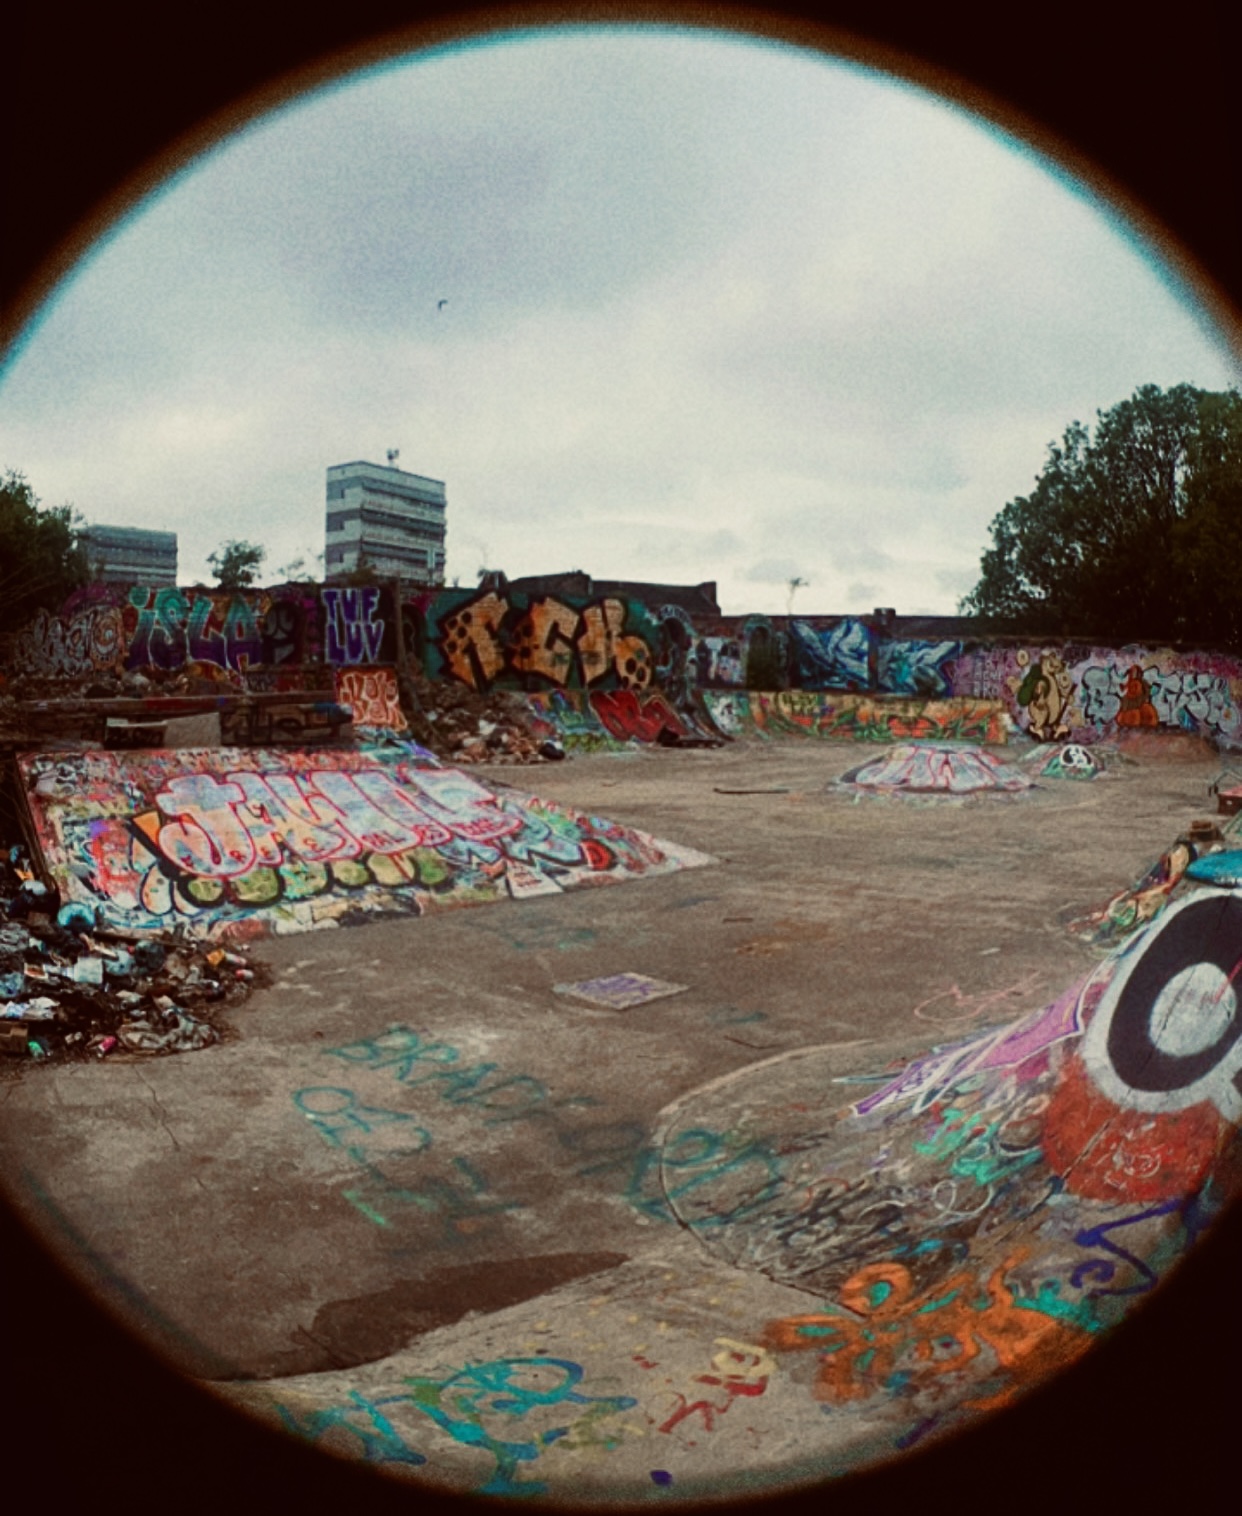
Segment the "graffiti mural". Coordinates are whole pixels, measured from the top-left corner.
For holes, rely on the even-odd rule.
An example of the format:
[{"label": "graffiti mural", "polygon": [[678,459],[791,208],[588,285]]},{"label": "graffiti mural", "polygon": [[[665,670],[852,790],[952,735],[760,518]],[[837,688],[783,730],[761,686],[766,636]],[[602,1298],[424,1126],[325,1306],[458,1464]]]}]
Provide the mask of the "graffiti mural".
[{"label": "graffiti mural", "polygon": [[352,922],[382,911],[409,914],[525,893],[603,883],[708,862],[705,856],[548,801],[493,792],[460,771],[426,766],[415,744],[365,750],[293,751],[238,749],[25,755],[20,764],[45,859],[65,898],[89,901],[106,924],[119,928],[184,924],[197,933],[250,936]]},{"label": "graffiti mural", "polygon": [[13,647],[14,667],[21,672],[56,677],[82,677],[94,674],[120,673],[124,667],[126,643],[123,612],[118,605],[91,605],[68,615],[54,616],[42,609],[38,612],[33,623],[18,636]]},{"label": "graffiti mural", "polygon": [[498,687],[529,689],[556,687],[568,689],[602,688],[644,690],[654,683],[657,630],[648,612],[638,604],[611,597],[584,602],[545,596],[507,595],[490,589],[468,596],[451,593],[436,597],[426,613],[429,626],[428,673],[433,677],[448,678],[480,691]]},{"label": "graffiti mural", "polygon": [[1074,718],[1080,714],[1071,702],[1074,694],[1074,680],[1061,658],[1048,650],[1034,660],[1023,649],[1015,655],[1021,674],[1012,676],[1007,682],[1019,710],[1024,713],[1026,730],[1040,741],[1054,741],[1069,737]]},{"label": "graffiti mural", "polygon": [[558,740],[566,749],[589,752],[625,750],[629,745],[627,739],[615,737],[598,717],[586,692],[571,690],[555,690],[528,694],[525,698],[531,714],[532,731],[537,738]]},{"label": "graffiti mural", "polygon": [[524,1477],[520,1465],[535,1463],[544,1449],[567,1437],[578,1443],[603,1441],[605,1446],[616,1445],[624,1434],[619,1430],[609,1435],[608,1421],[637,1404],[633,1396],[588,1394],[583,1392],[584,1368],[574,1360],[532,1355],[467,1365],[446,1377],[410,1376],[405,1379],[409,1404],[457,1443],[484,1449],[494,1458],[494,1471],[476,1493],[490,1495],[539,1495],[548,1490],[545,1481]]},{"label": "graffiti mural", "polygon": [[14,666],[24,673],[71,678],[125,671],[174,673],[189,669],[235,686],[248,685],[252,671],[299,670],[304,663],[322,661],[318,624],[319,588],[308,584],[229,592],[200,588],[136,586],[91,585],[73,595],[56,616],[42,610],[15,641]]},{"label": "graffiti mural", "polygon": [[[776,1366],[769,1352],[761,1346],[723,1337],[716,1339],[714,1345],[718,1350],[712,1357],[710,1371],[694,1375],[689,1388],[672,1392],[673,1401],[669,1414],[660,1421],[656,1430],[665,1435],[698,1417],[697,1429],[712,1432],[737,1398],[754,1398],[764,1394]],[[648,1413],[648,1420],[654,1422],[657,1418]]]},{"label": "graffiti mural", "polygon": [[846,772],[838,782],[842,786],[874,793],[963,795],[987,791],[1013,793],[1031,789],[1033,781],[1016,768],[1002,763],[984,749],[975,747],[950,747],[927,743],[900,743],[883,755]]},{"label": "graffiti mural", "polygon": [[822,1355],[814,1392],[817,1398],[836,1405],[884,1396],[924,1398],[943,1376],[959,1375],[970,1366],[985,1377],[985,1391],[962,1400],[963,1409],[982,1410],[1006,1405],[1023,1382],[1068,1364],[1091,1344],[1088,1333],[1015,1299],[1003,1280],[1021,1256],[1016,1253],[982,1278],[962,1270],[930,1291],[915,1292],[909,1270],[899,1262],[866,1265],[842,1284],[832,1311],[790,1317],[770,1323],[764,1342],[776,1352],[814,1350]]},{"label": "graffiti mural", "polygon": [[254,610],[245,594],[196,592],[170,587],[155,589],[137,586],[129,591],[128,604],[136,617],[129,635],[127,667],[173,670],[200,663],[239,673],[262,660],[262,639]]},{"label": "graffiti mural", "polygon": [[806,736],[879,742],[919,740],[1003,743],[1008,735],[1003,705],[999,700],[963,699],[928,701],[868,695],[797,690],[733,692],[703,690],[700,697],[712,721],[727,735]]},{"label": "graffiti mural", "polygon": [[703,633],[695,636],[693,654],[694,672],[697,685],[702,688],[742,688],[745,683],[745,643],[738,637]]},{"label": "graffiti mural", "polygon": [[[878,1078],[867,1092],[828,1116],[808,1105],[794,1118],[779,1077],[764,1066],[738,1076],[682,1117],[688,1126],[711,1121],[716,1111],[746,1109],[750,1141],[768,1147],[774,1164],[766,1182],[724,1171],[712,1185],[677,1190],[677,1165],[665,1163],[663,1177],[675,1215],[716,1256],[817,1294],[824,1303],[809,1313],[772,1319],[758,1341],[771,1354],[813,1353],[819,1357],[813,1394],[830,1406],[863,1405],[904,1425],[1002,1406],[1029,1383],[1072,1360],[1156,1286],[1229,1198],[1222,1180],[1236,1163],[1242,1104],[1242,1020],[1232,986],[1242,968],[1242,893],[1206,889],[1179,902],[1055,1001],[1012,1022],[932,1049]],[[685,1135],[674,1126],[664,1141],[671,1155]]]},{"label": "graffiti mural", "polygon": [[880,639],[876,644],[877,689],[884,693],[942,698],[953,695],[953,663],[963,650],[960,642],[944,641],[935,643],[909,640]]},{"label": "graffiti mural", "polygon": [[840,689],[867,691],[875,686],[873,668],[875,656],[874,634],[864,622],[853,618],[844,618],[836,624],[823,628],[815,628],[808,622],[792,618],[789,629],[795,645],[800,687],[809,690]]},{"label": "graffiti mural", "polygon": [[665,605],[657,612],[658,634],[657,653],[654,672],[656,685],[677,705],[687,704],[694,686],[693,652],[696,636],[692,620],[687,612],[675,605]]},{"label": "graffiti mural", "polygon": [[602,725],[614,738],[651,743],[659,741],[662,733],[666,732],[676,737],[687,736],[686,725],[662,694],[654,691],[639,694],[629,688],[612,691],[593,691],[590,696],[590,707]]},{"label": "graffiti mural", "polygon": [[336,673],[336,700],[349,710],[355,727],[402,733],[408,731],[408,723],[401,709],[395,670],[388,668],[354,668],[339,668]]},{"label": "graffiti mural", "polygon": [[331,665],[373,664],[381,658],[385,639],[385,621],[381,613],[381,590],[375,586],[345,587],[325,587],[321,591],[325,620],[324,646],[323,657]]},{"label": "graffiti mural", "polygon": [[1212,737],[1236,737],[1242,724],[1242,660],[1216,653],[1128,648],[1117,650],[1066,645],[1058,648],[975,648],[962,654],[954,666],[954,693],[1004,698],[1017,725],[1039,740],[1089,742],[1135,730],[1193,731]]}]

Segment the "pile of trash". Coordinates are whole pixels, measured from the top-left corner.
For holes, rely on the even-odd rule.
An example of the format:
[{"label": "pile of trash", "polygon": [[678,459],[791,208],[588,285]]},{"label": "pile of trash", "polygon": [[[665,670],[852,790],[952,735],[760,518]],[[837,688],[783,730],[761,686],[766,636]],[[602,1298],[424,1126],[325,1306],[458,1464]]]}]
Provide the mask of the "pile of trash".
[{"label": "pile of trash", "polygon": [[235,949],[192,941],[180,931],[119,933],[99,927],[92,906],[77,901],[58,906],[56,892],[38,878],[24,849],[17,844],[0,855],[0,1055],[0,1072],[14,1070],[11,1058],[50,1060],[101,1058],[113,1054],[160,1054],[194,1050],[218,1042],[230,1034],[219,1012],[245,998],[264,976],[263,968]]},{"label": "pile of trash", "polygon": [[506,691],[493,691],[484,696],[461,685],[412,676],[410,681],[417,709],[410,726],[416,737],[440,757],[455,764],[526,764],[564,758],[564,748],[557,742],[538,737],[531,731],[529,707],[520,695]]}]

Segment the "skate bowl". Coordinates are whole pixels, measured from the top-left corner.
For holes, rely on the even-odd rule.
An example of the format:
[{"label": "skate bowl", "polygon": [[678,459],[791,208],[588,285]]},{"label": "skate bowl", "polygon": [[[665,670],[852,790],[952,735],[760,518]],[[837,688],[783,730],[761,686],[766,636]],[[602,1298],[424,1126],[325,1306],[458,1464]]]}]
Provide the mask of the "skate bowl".
[{"label": "skate bowl", "polygon": [[[1242,1185],[1237,1123],[1242,1111],[1242,1021],[1233,984],[1242,962],[1242,896],[1207,888],[1186,896],[1049,1005],[1011,1022],[903,1059],[843,1073],[839,1048],[803,1049],[742,1070],[688,1096],[665,1114],[661,1133],[664,1188],[682,1224],[719,1260],[812,1294],[815,1304],[766,1321],[758,1343],[827,1414],[819,1429],[823,1466],[866,1466],[995,1411],[1080,1356],[1151,1293]],[[742,1135],[733,1168],[709,1184],[686,1182],[696,1145],[727,1117]]]},{"label": "skate bowl", "polygon": [[[1087,1354],[1154,1293],[1242,1188],[1242,1019],[1233,987],[1242,959],[1242,895],[1210,886],[1188,892],[1050,1002],[1008,1021],[912,1049],[909,1038],[802,1045],[698,1084],[663,1107],[634,1161],[626,1197],[648,1240],[635,1248],[617,1233],[607,1260],[532,1297],[429,1332],[356,1366],[214,1386],[228,1401],[316,1446],[441,1490],[627,1508],[660,1499],[720,1504],[881,1469],[992,1418]],[[377,1078],[402,1049],[386,1042],[340,1050]],[[606,1172],[614,1159],[602,1149],[578,1174]]]}]

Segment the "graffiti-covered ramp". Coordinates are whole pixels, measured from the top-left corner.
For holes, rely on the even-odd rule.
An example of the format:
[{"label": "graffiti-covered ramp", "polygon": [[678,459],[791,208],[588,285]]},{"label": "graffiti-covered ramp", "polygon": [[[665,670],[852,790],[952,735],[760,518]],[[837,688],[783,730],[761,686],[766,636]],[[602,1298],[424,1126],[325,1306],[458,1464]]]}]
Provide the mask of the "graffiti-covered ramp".
[{"label": "graffiti-covered ramp", "polygon": [[888,752],[846,772],[837,783],[863,792],[964,795],[990,791],[1013,793],[1031,789],[1032,781],[1018,769],[999,760],[985,749],[975,746],[913,742],[897,744]]},{"label": "graffiti-covered ramp", "polygon": [[24,796],[47,869],[66,900],[91,906],[101,927],[125,931],[182,927],[195,936],[248,938],[356,923],[387,914],[420,915],[450,907],[606,885],[710,863],[706,855],[549,800],[487,785],[461,771],[438,766],[413,744],[394,743],[368,749],[308,750],[218,749],[26,754],[18,760]]},{"label": "graffiti-covered ramp", "polygon": [[[897,1438],[954,1427],[974,1414],[996,1408],[1077,1357],[1155,1287],[1242,1182],[1236,1124],[1242,1112],[1242,1017],[1233,985],[1242,963],[1242,893],[1208,889],[1190,896],[1050,1005],[1019,1020],[893,1063],[879,1053],[842,1075],[840,1048],[807,1049],[743,1070],[697,1092],[665,1115],[660,1177],[684,1227],[719,1260],[808,1293],[804,1306],[766,1321],[757,1339],[825,1409],[878,1418]],[[706,1132],[731,1123],[737,1134],[732,1164],[703,1181],[694,1158]]]}]

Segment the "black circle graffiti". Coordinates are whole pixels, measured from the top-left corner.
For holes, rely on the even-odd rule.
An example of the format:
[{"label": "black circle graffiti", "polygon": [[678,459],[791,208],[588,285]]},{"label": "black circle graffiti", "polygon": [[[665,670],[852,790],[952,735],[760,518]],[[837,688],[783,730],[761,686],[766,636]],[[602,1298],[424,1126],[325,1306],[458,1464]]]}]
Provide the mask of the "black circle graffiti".
[{"label": "black circle graffiti", "polygon": [[1215,895],[1187,905],[1157,933],[1130,973],[1117,999],[1107,1037],[1107,1052],[1114,1071],[1126,1085],[1137,1092],[1168,1093],[1189,1088],[1219,1065],[1242,1035],[1242,1019],[1236,1001],[1228,1026],[1211,1044],[1191,1053],[1177,1054],[1161,1049],[1152,1038],[1152,1020],[1162,992],[1182,972],[1203,965],[1214,967],[1231,983],[1242,961],[1242,898]]}]

